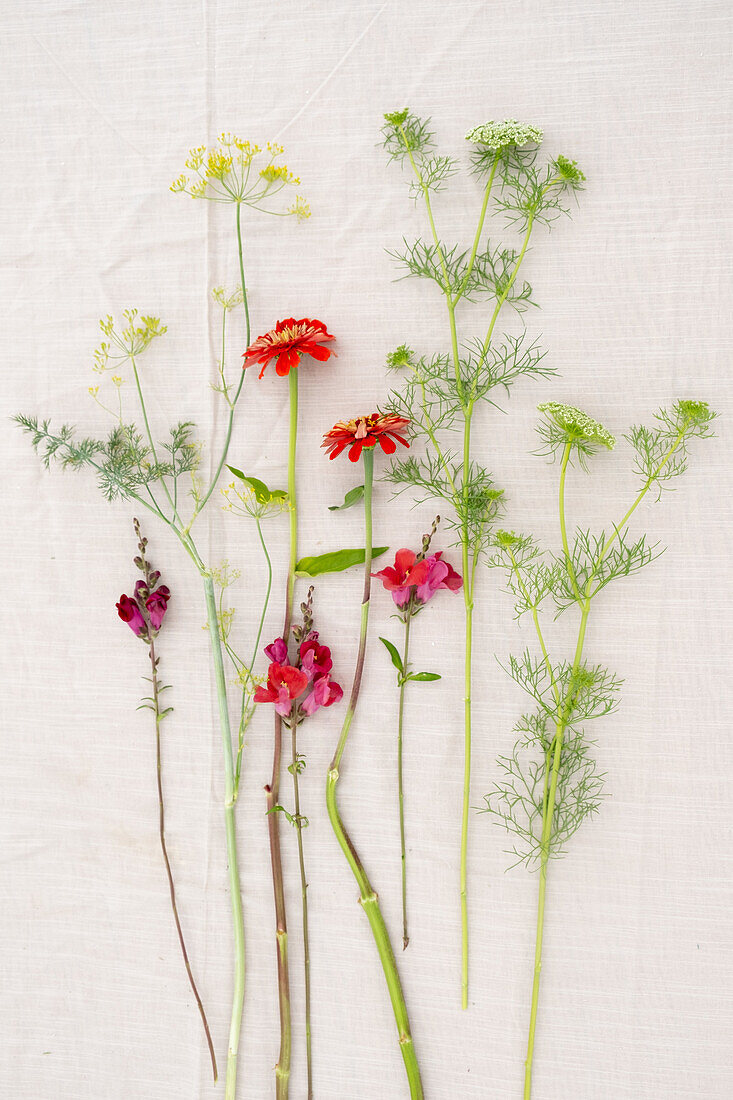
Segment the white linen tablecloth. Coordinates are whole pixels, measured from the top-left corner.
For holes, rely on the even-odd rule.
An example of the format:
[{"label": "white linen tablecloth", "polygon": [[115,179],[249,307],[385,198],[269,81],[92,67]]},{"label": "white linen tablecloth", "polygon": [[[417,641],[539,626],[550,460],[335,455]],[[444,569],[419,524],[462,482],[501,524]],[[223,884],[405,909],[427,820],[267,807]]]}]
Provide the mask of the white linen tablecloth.
[{"label": "white linen tablecloth", "polygon": [[[587,653],[625,679],[620,710],[593,728],[609,797],[550,873],[535,1100],[727,1100],[733,1093],[731,958],[733,739],[731,732],[730,535],[731,7],[720,0],[547,0],[415,2],[86,2],[2,4],[3,415],[24,410],[104,431],[104,415],[87,396],[99,317],[133,306],[161,317],[169,329],[141,361],[155,425],[191,417],[205,439],[223,427],[222,403],[213,391],[218,317],[208,295],[214,284],[237,285],[232,210],[169,193],[189,149],[229,130],[258,142],[280,139],[314,213],[309,222],[245,216],[245,248],[255,332],[290,314],[320,317],[337,337],[338,360],[303,367],[299,471],[302,552],[361,544],[360,511],[327,512],[357,479],[347,460],[325,464],[319,438],[336,419],[370,409],[388,393],[384,355],[402,341],[422,351],[442,350],[448,340],[442,303],[424,284],[399,281],[385,250],[425,230],[400,171],[378,148],[382,112],[404,106],[433,117],[441,149],[467,160],[466,129],[490,118],[516,117],[545,127],[547,151],[576,158],[589,178],[573,218],[535,236],[525,271],[543,308],[526,316],[561,378],[515,388],[506,416],[487,409],[475,434],[476,453],[509,493],[508,522],[556,544],[556,470],[532,456],[537,400],[577,403],[618,434],[680,395],[706,399],[723,414],[715,442],[699,444],[677,492],[643,508],[633,524],[670,547],[658,563],[597,601]],[[214,1097],[206,1051],[174,935],[158,846],[152,723],[135,705],[145,692],[146,652],[118,621],[113,603],[135,581],[130,505],[106,505],[88,476],[44,471],[20,432],[5,419],[3,450],[4,621],[0,822],[0,1095],[17,1100],[191,1100]],[[415,662],[444,678],[409,690],[406,741],[412,943],[400,962],[429,1100],[520,1097],[530,988],[537,881],[521,868],[505,874],[505,837],[484,815],[472,817],[470,855],[471,1009],[460,1011],[457,865],[462,773],[462,601],[445,594],[415,624]],[[222,766],[199,580],[174,539],[145,517],[151,557],[174,593],[159,651],[174,713],[163,726],[169,843],[188,942],[223,1064],[229,1015],[232,948],[221,807]],[[312,935],[316,1096],[322,1100],[397,1100],[407,1095],[391,1009],[355,884],[329,829],[322,790],[342,711],[321,712],[302,735]],[[377,632],[400,640],[388,597],[375,590],[369,664],[340,783],[344,812],[399,940],[399,860],[395,787],[396,690]],[[248,972],[238,1097],[259,1100],[273,1095],[277,1018],[272,902],[262,789],[271,760],[270,717],[257,716],[248,737],[238,822],[248,944]],[[531,642],[531,623],[516,624],[497,575],[481,576],[476,628],[474,805],[480,807],[525,701],[494,660]],[[288,389],[273,373],[249,382],[230,451],[233,464],[284,485]],[[198,532],[206,555],[239,566],[237,637],[251,640],[264,573],[252,530],[213,502]],[[570,514],[594,526],[616,517],[635,486],[624,446],[571,479]],[[317,585],[317,621],[347,685],[355,654],[361,579],[355,570]],[[295,1018],[292,1098],[305,1096],[296,836],[283,825]],[[413,547],[434,516],[377,487],[375,541]],[[465,172],[435,204],[446,238],[471,239],[479,185]],[[279,631],[286,557],[285,523],[267,526],[277,572],[267,638]],[[555,628],[558,647],[570,643],[570,618]]]}]

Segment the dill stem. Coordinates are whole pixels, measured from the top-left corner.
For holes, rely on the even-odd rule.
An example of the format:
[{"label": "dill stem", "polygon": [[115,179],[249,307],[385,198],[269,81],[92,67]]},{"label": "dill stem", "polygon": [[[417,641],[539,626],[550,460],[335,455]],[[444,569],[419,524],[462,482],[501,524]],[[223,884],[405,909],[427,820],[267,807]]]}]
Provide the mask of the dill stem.
[{"label": "dill stem", "polygon": [[213,581],[209,573],[203,572],[202,576],[206,601],[208,630],[214,669],[224,756],[225,789],[224,804],[227,856],[235,943],[234,984],[228,1048],[225,1093],[225,1100],[235,1100],[236,1092],[237,1059],[245,989],[245,940],[243,910],[238,862],[235,814],[234,766],[231,733],[222,650]]},{"label": "dill stem", "polygon": [[[288,1100],[292,1039],[288,952],[288,940],[278,810],[282,748],[282,717],[275,711],[274,723],[273,767],[271,781],[265,788],[267,804],[268,826],[275,906],[280,1026],[280,1049],[275,1071],[277,1100]],[[298,369],[291,368],[288,375],[289,391],[288,496],[290,542],[283,631],[282,635],[287,645],[290,635],[297,555],[297,503],[295,474],[296,466],[298,412]]]},{"label": "dill stem", "polygon": [[567,534],[565,508],[565,485],[568,465],[572,450],[573,443],[572,439],[568,439],[564,447],[561,465],[559,483],[559,516],[562,542],[566,566],[577,599],[581,600],[581,596],[569,548],[569,543]]},{"label": "dill stem", "polygon": [[241,766],[244,743],[245,722],[249,722],[246,712],[247,700],[247,691],[252,685],[252,678],[253,670],[260,644],[271,593],[273,574],[272,561],[265,541],[260,519],[256,516],[255,521],[258,535],[267,566],[267,583],[255,641],[250,662],[246,667],[247,677],[247,682],[243,683],[242,698],[235,777],[235,800],[238,796],[241,773]]},{"label": "dill stem", "polygon": [[357,882],[360,894],[359,901],[368,918],[383,968],[398,1031],[398,1040],[408,1079],[411,1100],[424,1100],[419,1067],[411,1034],[408,1014],[394,954],[377,895],[373,888],[351,838],[345,828],[338,805],[337,790],[341,762],[358,701],[365,659],[371,586],[372,536],[372,521],[373,449],[364,449],[362,453],[364,464],[365,560],[364,584],[358,652],[350,698],[336,750],[328,771],[326,797],[329,818],[337,840]]},{"label": "dill stem", "polygon": [[461,1009],[467,1010],[468,1005],[469,949],[468,932],[467,864],[471,771],[472,757],[472,657],[474,589],[473,574],[469,574],[469,539],[467,501],[470,470],[470,450],[472,405],[464,412],[464,430],[462,476],[462,501],[461,543],[464,584],[463,589],[465,612],[464,687],[464,766],[459,879],[461,915]]},{"label": "dill stem", "polygon": [[297,741],[297,713],[294,709],[291,725],[291,770],[293,781],[295,815],[301,888],[302,926],[304,954],[305,1027],[307,1071],[307,1092],[308,1100],[312,1100],[313,1096],[311,1021],[311,989],[307,890],[308,886],[305,868],[304,849],[302,833],[303,823],[300,807]]},{"label": "dill stem", "polygon": [[175,886],[167,848],[165,833],[165,814],[162,778],[161,737],[160,727],[163,717],[160,710],[159,685],[157,672],[158,662],[156,657],[154,640],[151,636],[149,655],[151,663],[151,674],[156,734],[157,787],[159,806],[159,837],[169,889],[171,906],[182,955],[190,986],[195,998],[204,1029],[211,1062],[214,1082],[218,1081],[218,1073],[215,1053],[205,1009],[194,978],[186,946],[177,906]]},{"label": "dill stem", "polygon": [[405,620],[405,631],[400,684],[398,718],[398,788],[401,853],[402,899],[403,925],[403,951],[407,948],[409,943],[407,909],[407,885],[406,862],[405,824],[403,771],[403,727],[404,705],[408,668],[411,615],[408,610]]},{"label": "dill stem", "polygon": [[[193,516],[189,524],[189,528],[207,503],[215,488],[227,457],[232,435],[235,411],[243,386],[246,372],[243,368],[235,393],[231,401],[227,398],[230,409],[227,421],[227,428],[219,462],[208,487],[202,499],[198,503]],[[236,201],[236,224],[238,257],[245,318],[245,330],[246,348],[251,343],[251,327],[243,259],[243,247],[241,227],[241,203]]]}]

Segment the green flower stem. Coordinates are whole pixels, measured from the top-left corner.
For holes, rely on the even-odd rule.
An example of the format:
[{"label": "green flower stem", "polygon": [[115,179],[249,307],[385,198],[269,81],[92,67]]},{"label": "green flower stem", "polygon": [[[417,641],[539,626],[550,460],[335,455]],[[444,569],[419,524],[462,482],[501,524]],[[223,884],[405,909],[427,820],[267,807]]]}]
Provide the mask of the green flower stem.
[{"label": "green flower stem", "polygon": [[160,728],[163,717],[160,707],[158,672],[159,659],[156,658],[154,639],[151,636],[149,654],[151,665],[151,674],[153,709],[155,718],[156,742],[157,787],[159,806],[159,834],[162,853],[169,888],[170,900],[181,951],[190,986],[195,998],[204,1029],[211,1062],[214,1082],[218,1081],[218,1072],[215,1053],[205,1009],[194,978],[186,946],[177,906],[175,886],[165,838],[165,815],[162,779],[161,735]]},{"label": "green flower stem", "polygon": [[[244,383],[246,371],[242,369],[239,382],[233,397],[228,403],[230,407],[225,438],[219,463],[203,498],[198,503],[193,516],[188,525],[188,530],[208,501],[215,488],[227,457],[232,435],[235,411]],[[236,201],[236,220],[238,255],[245,321],[245,347],[249,347],[251,340],[251,326],[243,259],[243,245],[241,227],[241,203]]]},{"label": "green flower stem", "polygon": [[[467,271],[456,293],[451,295],[447,269],[432,210],[429,191],[410,149],[403,127],[398,127],[412,168],[423,195],[431,232],[443,273],[444,284],[443,288],[449,320],[453,365],[463,418],[463,460],[460,486],[455,486],[453,477],[449,475],[459,510],[463,515],[460,526],[460,535],[464,584],[465,625],[464,676],[464,769],[462,803],[459,878],[461,917],[461,1001],[463,1010],[468,1007],[468,978],[469,968],[467,872],[468,841],[472,752],[472,670],[474,583],[477,554],[470,560],[470,537],[466,504],[470,478],[471,432],[474,403],[472,395],[466,396],[460,370],[460,361],[455,310],[463,294],[475,262],[483,231],[493,184],[500,156],[495,156],[485,189]],[[502,307],[510,291],[527,248],[532,227],[530,218],[524,242],[513,273],[495,307],[484,344],[484,355],[488,351],[493,331]],[[428,431],[444,470],[448,467],[432,431]]]},{"label": "green flower stem", "polygon": [[412,616],[408,613],[405,620],[405,633],[402,660],[402,673],[400,681],[398,720],[398,787],[401,853],[402,891],[403,933],[403,951],[409,944],[407,910],[407,885],[406,862],[405,825],[403,771],[403,723],[405,692],[407,680],[409,653],[410,629]]},{"label": "green flower stem", "polygon": [[[551,852],[552,832],[564,735],[572,706],[576,679],[582,658],[591,599],[587,598],[582,606],[581,618],[574,659],[562,710],[558,715],[555,734],[546,762],[545,782],[546,790],[543,807],[538,907],[533,981],[527,1051],[525,1066],[524,1100],[531,1100],[532,1071],[541,974],[547,874],[547,868]],[[548,789],[548,765],[551,757],[551,766]]]},{"label": "green flower stem", "polygon": [[[143,417],[147,437],[155,463],[158,464],[158,457],[149,421],[148,415],[136,362],[134,356],[130,354],[130,362],[132,366],[139,401]],[[161,477],[159,480],[170,505],[174,521],[180,524],[180,518],[177,512],[175,504],[164,478]],[[152,499],[152,491],[150,494]]]},{"label": "green flower stem", "polygon": [[295,712],[291,721],[291,737],[292,757],[290,769],[293,778],[295,821],[297,836],[301,888],[302,928],[304,948],[305,1031],[306,1041],[307,1075],[308,1100],[313,1100],[312,1055],[311,1020],[311,993],[308,906],[307,895],[308,883],[305,869],[304,850],[302,831],[306,822],[301,815],[300,802],[297,743],[297,716]]},{"label": "green flower stem", "polygon": [[227,1059],[225,1094],[226,1100],[236,1100],[237,1058],[242,1018],[245,983],[245,944],[243,912],[237,852],[235,813],[234,764],[223,658],[213,581],[210,574],[202,573],[207,611],[208,630],[214,669],[224,755],[225,788],[224,805],[226,840],[235,945],[234,986]]},{"label": "green flower stem", "polygon": [[[533,981],[525,1071],[524,1100],[531,1100],[532,1071],[541,976],[547,872],[551,851],[557,790],[565,731],[571,715],[577,675],[581,664],[592,597],[592,585],[598,568],[610,550],[616,538],[681,444],[687,427],[687,420],[680,429],[674,442],[653,472],[647,479],[630,507],[619,522],[613,525],[613,534],[605,540],[596,566],[581,592],[572,568],[567,535],[564,498],[564,488],[567,469],[573,443],[569,439],[563,451],[560,477],[559,510],[562,539],[566,563],[578,598],[581,615],[574,659],[567,690],[561,704],[554,681],[553,686],[558,704],[555,734],[546,756],[540,853],[539,888]],[[534,609],[535,625],[545,661],[549,668],[549,658]]]},{"label": "green flower stem", "polygon": [[528,247],[534,223],[534,216],[530,215],[519,255],[513,271],[506,285],[495,306],[483,346],[484,354],[488,352],[495,326],[502,308],[514,284]]},{"label": "green flower stem", "polygon": [[279,827],[279,817],[278,804],[282,749],[282,719],[276,713],[275,722],[275,741],[273,759],[273,770],[271,782],[265,787],[267,807],[267,814],[275,909],[279,1007],[280,1019],[280,1046],[278,1060],[275,1068],[276,1090],[276,1100],[288,1100],[291,1054],[291,1016],[288,955],[288,939]]},{"label": "green flower stem", "polygon": [[[273,769],[270,783],[265,788],[267,803],[268,826],[275,906],[280,1024],[280,1051],[275,1070],[277,1100],[288,1100],[292,1041],[291,1034],[291,1012],[289,978],[287,922],[283,878],[278,809],[282,752],[282,717],[275,711],[274,727]],[[291,369],[288,376],[289,384],[290,417],[288,459],[288,494],[290,525],[290,547],[283,632],[283,637],[288,644],[291,625],[297,555],[297,502],[295,473],[297,441],[298,403],[298,369]]]},{"label": "green flower stem", "polygon": [[235,799],[238,798],[245,730],[251,718],[251,711],[247,712],[248,690],[251,690],[253,671],[260,645],[271,593],[273,574],[272,561],[265,541],[260,518],[255,518],[258,535],[267,566],[267,583],[255,641],[250,662],[246,667],[247,682],[243,684],[235,775]]},{"label": "green flower stem", "polygon": [[365,481],[364,501],[365,515],[365,568],[359,646],[350,698],[338,744],[328,772],[326,795],[329,818],[338,842],[357,882],[360,893],[360,902],[369,920],[385,976],[398,1030],[400,1048],[406,1070],[412,1100],[424,1100],[419,1068],[412,1039],[408,1015],[393,949],[376,894],[372,886],[354,845],[344,826],[337,800],[337,789],[340,765],[359,696],[365,657],[371,585],[373,449],[363,449]]},{"label": "green flower stem", "polygon": [[566,526],[565,509],[565,488],[567,469],[572,450],[572,440],[568,439],[562,454],[559,484],[559,512],[561,535],[566,567],[571,580],[576,597],[580,600],[581,596],[570,552]]}]

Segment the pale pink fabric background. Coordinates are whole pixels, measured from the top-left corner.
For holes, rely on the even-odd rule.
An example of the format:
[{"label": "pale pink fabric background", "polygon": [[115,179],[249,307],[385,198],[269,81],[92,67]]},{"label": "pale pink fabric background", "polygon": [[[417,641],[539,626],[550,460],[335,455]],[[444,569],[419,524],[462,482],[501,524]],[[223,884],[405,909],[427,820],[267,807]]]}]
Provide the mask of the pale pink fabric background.
[{"label": "pale pink fabric background", "polygon": [[[189,147],[229,129],[257,141],[280,137],[314,211],[309,223],[246,218],[246,253],[256,331],[289,313],[321,316],[338,338],[338,361],[303,372],[300,482],[303,552],[359,543],[359,512],[328,513],[355,479],[346,462],[327,468],[316,444],[335,418],[372,407],[387,391],[383,356],[400,341],[426,351],[446,343],[443,307],[418,284],[398,282],[383,249],[423,230],[399,174],[377,147],[382,111],[406,105],[433,118],[444,150],[466,157],[465,129],[488,118],[515,116],[544,126],[548,150],[576,157],[589,178],[575,218],[537,236],[525,269],[544,311],[527,317],[563,378],[515,390],[508,416],[482,415],[475,449],[511,494],[511,525],[555,538],[555,472],[533,457],[535,402],[552,397],[582,405],[617,432],[678,396],[703,397],[724,412],[716,442],[698,448],[681,488],[638,520],[671,548],[644,577],[621,584],[600,605],[589,634],[589,654],[626,679],[619,713],[594,727],[610,798],[551,874],[536,1076],[536,1100],[725,1100],[733,1093],[731,963],[730,501],[730,5],[718,1],[442,3],[187,2],[5,4],[2,66],[3,414],[24,408],[99,429],[104,419],[86,394],[99,317],[132,304],[162,317],[170,329],[143,362],[156,423],[191,415],[206,437],[224,418],[210,385],[216,348],[209,288],[236,280],[231,211],[169,194]],[[199,1100],[217,1095],[173,934],[156,836],[153,741],[148,712],[136,712],[146,654],[115,618],[114,600],[134,580],[130,506],[106,506],[86,476],[47,474],[7,419],[0,441],[4,479],[4,669],[0,879],[0,1094],[20,1100]],[[401,963],[430,1100],[520,1096],[537,884],[521,869],[505,875],[504,836],[483,817],[473,818],[470,859],[472,952],[471,1011],[459,1011],[457,859],[460,792],[461,605],[447,596],[418,622],[415,660],[445,677],[409,693],[407,762],[413,943]],[[228,1022],[231,945],[221,810],[221,767],[199,581],[173,541],[149,522],[150,551],[174,593],[161,656],[176,712],[164,727],[170,839],[183,918],[223,1062]],[[322,788],[340,717],[331,712],[309,727],[304,792],[312,908],[316,1095],[324,1100],[396,1100],[406,1095],[393,1021],[369,930],[325,817]],[[250,730],[239,820],[249,963],[239,1097],[271,1096],[276,1028],[272,906],[262,796],[270,758],[270,722],[260,718]],[[375,639],[343,776],[343,806],[396,933],[400,919],[394,783],[395,693],[385,656]],[[524,702],[493,659],[526,644],[495,578],[485,577],[477,616],[475,806],[480,804]],[[249,388],[230,453],[234,463],[277,483],[284,479],[286,389],[273,377]],[[198,538],[245,571],[236,594],[239,636],[250,639],[262,571],[249,528],[212,506]],[[598,462],[594,482],[573,478],[570,509],[589,524],[615,517],[634,486],[624,448]],[[319,587],[318,616],[346,681],[353,661],[361,580],[356,572]],[[285,829],[296,1020],[292,1097],[304,1096],[295,842]],[[431,506],[409,511],[378,490],[376,536],[394,547],[415,541],[433,517]],[[436,209],[447,238],[470,237],[478,190],[466,174]],[[385,597],[376,594],[374,627],[398,635]],[[268,527],[280,577],[284,565],[284,525]],[[279,583],[267,632],[275,633],[281,616]]]}]

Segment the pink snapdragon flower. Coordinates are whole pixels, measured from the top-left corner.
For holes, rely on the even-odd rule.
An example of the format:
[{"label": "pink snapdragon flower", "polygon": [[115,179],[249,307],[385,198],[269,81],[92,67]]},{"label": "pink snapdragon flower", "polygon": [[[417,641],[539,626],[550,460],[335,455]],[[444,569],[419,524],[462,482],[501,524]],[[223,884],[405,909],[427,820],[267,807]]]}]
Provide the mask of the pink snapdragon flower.
[{"label": "pink snapdragon flower", "polygon": [[426,584],[428,578],[429,568],[426,560],[417,561],[417,555],[409,549],[403,548],[396,552],[394,566],[388,566],[370,576],[381,578],[385,589],[391,592],[393,600],[398,607],[402,608],[409,600],[413,587]]},{"label": "pink snapdragon flower", "polygon": [[295,664],[289,664],[287,645],[283,638],[276,639],[263,650],[270,660],[267,684],[258,686],[253,697],[256,703],[273,703],[277,712],[285,718],[293,714],[293,704],[297,700],[296,722],[299,716],[312,716],[319,708],[331,706],[343,697],[343,691],[340,685],[331,679],[332,660],[330,647],[320,644],[318,632],[311,629],[300,642]]},{"label": "pink snapdragon flower", "polygon": [[269,645],[264,648],[264,653],[272,662],[284,665],[288,663],[288,649],[286,641],[281,637],[276,639]]},{"label": "pink snapdragon flower", "polygon": [[154,591],[150,595],[145,602],[145,605],[149,615],[151,625],[154,631],[159,631],[166,612],[168,603],[170,598],[170,591],[167,586],[161,585]]},{"label": "pink snapdragon flower", "polygon": [[146,624],[141,611],[135,599],[123,594],[116,604],[117,611],[119,616],[122,621],[127,623],[138,637],[146,631]]},{"label": "pink snapdragon flower", "polygon": [[445,589],[456,593],[463,587],[463,579],[448,563],[442,560],[442,552],[437,552],[423,560],[427,567],[426,580],[416,586],[416,598],[423,604],[427,603],[438,590]]},{"label": "pink snapdragon flower", "polygon": [[333,666],[330,648],[326,646],[319,644],[317,632],[313,631],[299,646],[300,666],[308,677],[309,681],[314,681],[316,677],[329,673]]},{"label": "pink snapdragon flower", "polygon": [[268,671],[267,686],[258,685],[255,691],[254,698],[255,703],[272,702],[280,715],[287,717],[292,711],[293,701],[303,693],[308,685],[308,679],[304,672],[293,666],[271,662]]},{"label": "pink snapdragon flower", "polygon": [[331,680],[330,675],[326,673],[315,680],[311,691],[301,705],[301,709],[306,715],[311,716],[321,707],[329,707],[343,698],[343,690],[339,684]]},{"label": "pink snapdragon flower", "polygon": [[[151,593],[143,579],[136,582],[133,596],[122,595],[116,605],[119,617],[128,624],[136,635],[148,641],[149,632],[156,636],[161,627],[171,595],[169,588],[165,585],[161,585]],[[151,579],[158,580],[160,573],[151,574]]]}]

